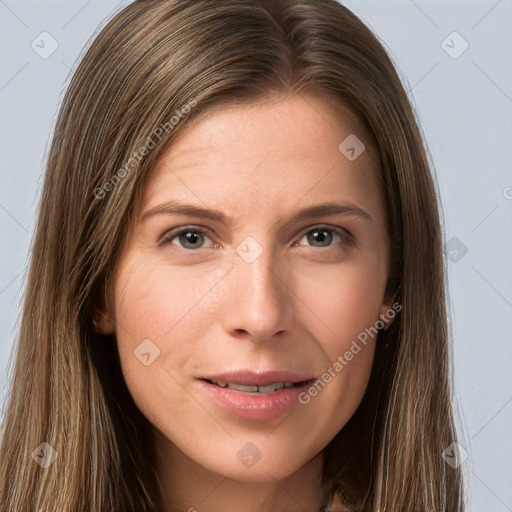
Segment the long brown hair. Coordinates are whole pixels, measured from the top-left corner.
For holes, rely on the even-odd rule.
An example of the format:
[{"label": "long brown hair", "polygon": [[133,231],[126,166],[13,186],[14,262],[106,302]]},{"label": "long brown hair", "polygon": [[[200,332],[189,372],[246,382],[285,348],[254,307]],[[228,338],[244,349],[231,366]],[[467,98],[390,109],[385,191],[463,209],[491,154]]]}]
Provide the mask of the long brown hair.
[{"label": "long brown hair", "polygon": [[[184,126],[224,104],[246,102],[280,92],[315,92],[330,95],[351,109],[368,132],[368,143],[375,151],[387,214],[392,259],[388,290],[402,307],[389,330],[379,334],[371,379],[359,409],[326,449],[324,473],[325,503],[338,489],[353,508],[370,511],[459,512],[463,510],[462,471],[447,467],[440,454],[456,439],[451,400],[443,244],[436,191],[422,141],[408,98],[388,55],[371,31],[350,11],[333,0],[137,0],[113,18],[93,42],[76,71],[63,101],[49,153],[31,260],[0,451],[0,511],[5,512],[156,512],[157,477],[153,468],[149,423],[135,406],[124,383],[114,339],[100,339],[90,326],[96,308],[101,305],[153,164]],[[58,453],[57,460],[45,470],[34,462],[32,454],[45,441]]]}]

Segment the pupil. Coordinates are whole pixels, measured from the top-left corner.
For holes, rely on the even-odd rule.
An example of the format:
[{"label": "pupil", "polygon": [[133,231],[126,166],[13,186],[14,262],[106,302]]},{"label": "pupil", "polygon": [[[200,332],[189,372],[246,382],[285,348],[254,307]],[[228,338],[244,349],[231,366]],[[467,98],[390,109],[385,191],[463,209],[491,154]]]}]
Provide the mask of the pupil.
[{"label": "pupil", "polygon": [[332,239],[332,235],[328,231],[324,231],[314,230],[315,231],[311,231],[312,235],[308,235],[308,242],[316,242],[325,243],[323,244],[329,246]]},{"label": "pupil", "polygon": [[199,239],[200,238],[198,234],[193,232],[188,232],[186,233],[181,235],[181,240],[183,244],[183,245],[187,246],[187,244],[191,245],[192,247],[196,246]]}]

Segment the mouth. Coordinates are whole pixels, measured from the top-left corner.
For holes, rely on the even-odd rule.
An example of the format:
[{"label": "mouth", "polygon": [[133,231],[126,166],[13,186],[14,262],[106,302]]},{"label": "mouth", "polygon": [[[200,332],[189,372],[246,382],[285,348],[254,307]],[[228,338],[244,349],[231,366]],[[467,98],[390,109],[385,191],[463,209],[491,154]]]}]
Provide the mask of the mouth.
[{"label": "mouth", "polygon": [[250,370],[244,371],[226,372],[197,379],[201,392],[218,408],[233,417],[254,422],[265,423],[275,420],[294,408],[300,394],[306,390],[316,379],[311,376],[303,373],[284,371],[255,372]]},{"label": "mouth", "polygon": [[302,387],[312,383],[314,379],[309,379],[302,381],[295,382],[291,381],[273,382],[266,384],[245,384],[237,382],[229,382],[224,380],[204,379],[200,379],[204,381],[224,389],[226,388],[252,395],[267,394],[273,393],[284,388]]}]

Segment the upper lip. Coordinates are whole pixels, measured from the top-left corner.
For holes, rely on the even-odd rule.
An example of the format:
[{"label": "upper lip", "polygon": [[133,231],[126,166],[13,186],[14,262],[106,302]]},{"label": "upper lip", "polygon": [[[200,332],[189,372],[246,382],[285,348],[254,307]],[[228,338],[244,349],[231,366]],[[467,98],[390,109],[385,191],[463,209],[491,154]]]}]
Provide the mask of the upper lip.
[{"label": "upper lip", "polygon": [[228,383],[235,383],[245,385],[254,385],[263,386],[273,383],[288,382],[297,383],[314,379],[314,376],[300,372],[284,370],[254,371],[253,370],[241,370],[237,371],[228,371],[220,373],[212,374],[202,377],[206,380],[217,381],[224,381]]}]

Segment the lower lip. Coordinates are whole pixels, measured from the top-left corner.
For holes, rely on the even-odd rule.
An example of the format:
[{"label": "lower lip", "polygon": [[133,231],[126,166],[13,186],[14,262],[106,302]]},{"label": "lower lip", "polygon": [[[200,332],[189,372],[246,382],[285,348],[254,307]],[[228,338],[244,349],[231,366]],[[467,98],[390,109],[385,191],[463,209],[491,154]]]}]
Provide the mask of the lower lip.
[{"label": "lower lip", "polygon": [[311,384],[311,380],[290,388],[282,388],[271,393],[259,394],[252,394],[228,388],[223,388],[204,380],[198,381],[204,391],[215,403],[235,416],[240,418],[263,422],[267,422],[279,417],[289,410],[294,406],[298,399],[299,394],[307,389]]}]

